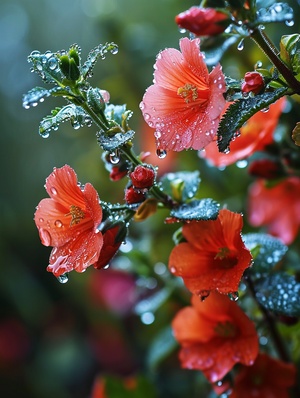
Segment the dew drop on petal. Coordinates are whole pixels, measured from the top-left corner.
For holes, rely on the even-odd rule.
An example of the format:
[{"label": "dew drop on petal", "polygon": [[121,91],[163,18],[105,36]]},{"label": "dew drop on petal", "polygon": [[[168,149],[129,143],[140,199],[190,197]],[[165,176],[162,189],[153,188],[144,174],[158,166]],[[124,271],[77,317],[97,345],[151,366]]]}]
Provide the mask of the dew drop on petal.
[{"label": "dew drop on petal", "polygon": [[57,191],[56,188],[52,187],[50,189],[51,194],[56,195],[57,195]]},{"label": "dew drop on petal", "polygon": [[228,297],[231,299],[229,300],[236,301],[239,299],[239,293],[237,292],[232,292],[228,294]]},{"label": "dew drop on petal", "polygon": [[60,228],[64,225],[63,224],[60,220],[56,220],[54,224],[55,224],[56,227]]},{"label": "dew drop on petal", "polygon": [[68,277],[68,273],[64,273],[66,274],[63,274],[57,277],[57,279],[60,283],[64,284],[67,283],[69,278]]},{"label": "dew drop on petal", "polygon": [[43,223],[44,221],[44,219],[43,218],[39,218],[39,222]]},{"label": "dew drop on petal", "polygon": [[170,272],[174,274],[174,272],[175,274],[177,270],[176,267],[172,266],[170,268]]}]

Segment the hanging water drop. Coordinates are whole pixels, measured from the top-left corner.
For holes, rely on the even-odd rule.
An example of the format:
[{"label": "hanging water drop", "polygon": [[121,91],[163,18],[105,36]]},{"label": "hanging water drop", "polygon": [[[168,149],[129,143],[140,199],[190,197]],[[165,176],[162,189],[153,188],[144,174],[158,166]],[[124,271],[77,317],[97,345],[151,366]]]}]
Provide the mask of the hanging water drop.
[{"label": "hanging water drop", "polygon": [[40,132],[41,137],[44,138],[48,138],[50,135],[49,131],[47,129],[46,131]]},{"label": "hanging water drop", "polygon": [[231,299],[229,300],[236,301],[239,299],[239,293],[237,292],[232,292],[228,294],[228,297]]},{"label": "hanging water drop", "polygon": [[67,283],[69,278],[68,277],[68,273],[64,273],[66,274],[63,274],[57,277],[57,279],[60,283],[64,284]]},{"label": "hanging water drop", "polygon": [[167,151],[163,149],[157,149],[156,152],[157,156],[161,159],[164,159],[167,155]]},{"label": "hanging water drop", "polygon": [[238,51],[242,51],[244,48],[244,39],[242,39],[239,43],[237,47]]},{"label": "hanging water drop", "polygon": [[54,57],[53,57],[49,59],[48,63],[49,69],[53,71],[54,70],[57,68],[58,64],[57,59]]},{"label": "hanging water drop", "polygon": [[117,55],[119,48],[118,50],[118,46],[114,45],[116,46],[113,46],[110,50],[111,54],[115,55],[116,53]]},{"label": "hanging water drop", "polygon": [[178,27],[179,33],[184,34],[186,33],[186,29],[184,28],[179,27],[179,29]]},{"label": "hanging water drop", "polygon": [[259,62],[258,60],[254,66],[254,69],[261,68],[263,64],[262,65],[262,61],[259,60]]},{"label": "hanging water drop", "polygon": [[286,26],[290,27],[294,26],[294,20],[286,20],[285,22]]},{"label": "hanging water drop", "polygon": [[120,158],[118,150],[114,151],[116,152],[111,152],[109,156],[110,162],[115,165],[119,163],[120,162]]}]

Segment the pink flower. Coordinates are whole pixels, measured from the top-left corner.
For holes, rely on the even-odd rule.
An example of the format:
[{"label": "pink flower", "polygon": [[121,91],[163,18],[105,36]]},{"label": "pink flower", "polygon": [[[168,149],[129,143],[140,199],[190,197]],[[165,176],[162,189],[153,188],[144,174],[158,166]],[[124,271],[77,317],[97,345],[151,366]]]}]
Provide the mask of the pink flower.
[{"label": "pink flower", "polygon": [[53,247],[50,257],[48,271],[53,273],[57,277],[67,272],[74,270],[78,272],[82,272],[89,266],[98,260],[103,243],[103,237],[101,232],[99,232],[98,227],[102,220],[102,209],[99,203],[99,198],[97,193],[93,186],[88,183],[83,187],[79,186],[75,172],[70,166],[66,165],[61,168],[55,168],[46,181],[46,190],[50,197],[42,200],[37,207],[35,214],[35,221],[43,245]]},{"label": "pink flower", "polygon": [[179,27],[186,29],[198,36],[211,36],[219,34],[223,32],[226,28],[228,24],[220,24],[221,21],[227,20],[230,21],[227,15],[214,9],[210,8],[200,8],[194,6],[176,16],[175,20]]},{"label": "pink flower", "polygon": [[280,238],[286,244],[292,243],[298,232],[300,224],[300,204],[299,200],[300,194],[300,179],[297,177],[290,177],[269,188],[265,184],[264,180],[258,180],[250,187],[249,194],[248,215],[249,223],[256,227],[261,226],[266,226],[269,233]]},{"label": "pink flower", "polygon": [[156,129],[155,134],[157,149],[178,151],[191,148],[198,150],[203,148],[212,141],[216,133],[222,111],[225,105],[223,94],[225,90],[225,80],[219,64],[209,73],[199,48],[200,39],[191,40],[184,38],[180,40],[180,51],[172,48],[165,49],[158,55],[154,69],[154,84],[147,89],[140,105],[144,118],[148,125]]}]

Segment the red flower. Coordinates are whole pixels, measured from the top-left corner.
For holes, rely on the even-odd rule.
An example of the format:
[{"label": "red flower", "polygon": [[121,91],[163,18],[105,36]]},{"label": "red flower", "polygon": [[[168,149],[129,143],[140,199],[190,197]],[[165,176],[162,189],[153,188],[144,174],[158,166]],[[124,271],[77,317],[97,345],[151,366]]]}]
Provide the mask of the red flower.
[{"label": "red flower", "polygon": [[176,16],[175,20],[178,26],[182,28],[186,29],[198,36],[210,36],[217,35],[223,32],[226,28],[228,24],[220,24],[221,21],[227,20],[230,21],[227,15],[214,9],[210,8],[200,8],[194,6],[188,10],[183,12]]},{"label": "red flower", "polygon": [[109,176],[112,181],[118,181],[120,180],[127,175],[128,171],[125,167],[124,171],[123,169],[117,166],[113,166],[110,171],[110,172]]},{"label": "red flower", "polygon": [[258,72],[247,72],[244,77],[244,82],[243,82],[241,87],[241,91],[245,93],[252,92],[257,95],[264,87],[264,81],[262,75]]},{"label": "red flower", "polygon": [[248,171],[250,175],[257,177],[269,179],[274,179],[279,177],[282,175],[283,171],[281,164],[279,162],[263,158],[265,159],[259,159],[252,162],[249,166]]},{"label": "red flower", "polygon": [[169,261],[169,267],[171,272],[176,275],[182,277],[187,288],[193,293],[204,297],[208,295],[210,291],[216,291],[226,294],[237,291],[241,277],[246,268],[251,264],[252,258],[250,252],[245,246],[241,237],[241,231],[243,223],[241,215],[225,209],[219,211],[218,220],[200,221],[195,221],[184,225],[182,231],[184,238],[188,241],[179,244],[172,250]]},{"label": "red flower", "polygon": [[253,115],[240,130],[240,134],[230,144],[230,153],[225,154],[218,151],[216,140],[207,146],[204,151],[200,153],[201,157],[208,159],[210,163],[217,167],[222,167],[230,165],[239,160],[247,158],[257,151],[263,150],[265,147],[273,142],[273,134],[277,126],[279,118],[285,105],[285,99],[283,98],[270,106],[268,112],[266,113],[260,111]]},{"label": "red flower", "polygon": [[137,165],[134,170],[130,175],[131,180],[134,187],[138,189],[146,189],[151,187],[154,183],[155,177],[155,173],[152,167],[142,166],[144,165]]},{"label": "red flower", "polygon": [[100,269],[108,265],[110,261],[114,256],[122,243],[124,238],[125,238],[127,229],[123,224],[119,224],[109,229],[103,233],[103,245],[100,256],[98,260],[94,265],[95,268]]},{"label": "red flower", "polygon": [[77,177],[73,169],[70,166],[66,165],[61,168],[55,168],[46,181],[46,190],[50,197],[41,201],[37,207],[35,214],[35,222],[38,229],[42,244],[46,246],[53,246],[47,271],[52,272],[57,277],[67,272],[74,270],[78,272],[82,272],[90,265],[97,262],[103,242],[102,233],[97,229],[102,219],[102,209],[99,203],[99,198],[97,193],[93,186],[89,183],[82,187],[78,186]]},{"label": "red flower", "polygon": [[172,323],[173,330],[176,340],[180,343],[181,347],[179,357],[183,368],[194,369],[201,370],[210,382],[214,383],[223,378],[233,367],[237,363],[241,363],[245,365],[252,365],[258,353],[258,339],[254,324],[246,315],[236,303],[232,301],[226,296],[213,292],[205,301],[201,302],[197,296],[192,296],[192,306],[186,307],[179,311]]},{"label": "red flower", "polygon": [[290,177],[271,187],[266,187],[264,180],[257,180],[250,188],[249,193],[248,216],[250,224],[256,227],[261,226],[266,226],[268,233],[280,238],[286,244],[291,244],[297,235],[300,224],[300,204],[299,200],[300,194],[300,179],[297,177]]},{"label": "red flower", "polygon": [[289,396],[288,388],[294,385],[296,374],[296,369],[293,364],[285,363],[276,359],[272,358],[265,354],[259,354],[256,360],[252,366],[246,366],[242,368],[235,378],[231,395],[230,393],[230,398],[288,398]]},{"label": "red flower", "polygon": [[144,193],[140,191],[135,190],[134,187],[130,186],[130,187],[125,189],[125,199],[128,204],[132,204],[139,203],[145,200],[146,197]]},{"label": "red flower", "polygon": [[144,118],[148,125],[156,129],[155,135],[158,149],[179,151],[190,148],[201,149],[213,140],[218,127],[220,116],[225,104],[223,96],[225,89],[225,83],[224,76],[219,65],[209,73],[199,48],[200,39],[191,40],[184,38],[180,40],[180,51],[172,48],[166,49],[159,54],[156,61],[154,75],[154,84],[148,88],[143,97],[143,101],[140,105]]}]

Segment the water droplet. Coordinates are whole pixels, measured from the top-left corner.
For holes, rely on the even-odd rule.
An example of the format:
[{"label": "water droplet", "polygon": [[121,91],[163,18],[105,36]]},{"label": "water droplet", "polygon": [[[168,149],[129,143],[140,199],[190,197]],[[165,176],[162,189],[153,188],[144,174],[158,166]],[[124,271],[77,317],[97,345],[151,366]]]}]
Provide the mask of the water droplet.
[{"label": "water droplet", "polygon": [[150,118],[150,115],[147,113],[144,114],[144,119],[147,120],[151,119]]},{"label": "water droplet", "polygon": [[210,292],[211,291],[205,290],[204,290],[200,292],[199,295],[201,301],[203,301],[209,296]]},{"label": "water droplet", "polygon": [[276,12],[277,13],[281,12],[282,10],[282,5],[280,4],[276,4],[274,7],[274,9]]},{"label": "water droplet", "polygon": [[244,48],[244,39],[242,39],[239,43],[237,47],[238,51],[242,51]]},{"label": "water droplet", "polygon": [[49,232],[45,229],[41,228],[39,230],[40,240],[41,238],[41,243],[45,246],[50,246],[51,244],[51,236]]},{"label": "water droplet", "polygon": [[61,228],[63,225],[63,224],[60,220],[56,220],[55,223],[54,223],[57,228]]},{"label": "water droplet", "polygon": [[161,138],[161,132],[159,131],[155,131],[154,133],[154,137],[157,139]]},{"label": "water droplet", "polygon": [[144,102],[140,102],[139,107],[142,111],[145,107]]},{"label": "water droplet", "polygon": [[57,59],[55,57],[51,57],[48,62],[49,69],[53,71],[54,70],[57,68],[58,64]]},{"label": "water droplet", "polygon": [[51,194],[56,195],[57,195],[57,191],[55,187],[51,187],[50,190]]},{"label": "water droplet", "polygon": [[116,54],[117,54],[119,50],[118,47],[119,46],[114,45],[116,46],[113,46],[110,50],[111,54],[115,55]]},{"label": "water droplet", "polygon": [[241,161],[237,161],[236,164],[237,167],[243,169],[241,168],[246,168],[248,164],[247,160],[239,160]]},{"label": "water droplet", "polygon": [[180,27],[178,28],[179,32],[179,33],[183,34],[186,33],[186,29]]},{"label": "water droplet", "polygon": [[120,161],[119,151],[118,153],[117,149],[115,152],[111,152],[109,155],[110,162],[115,165],[119,163]]},{"label": "water droplet", "polygon": [[254,64],[254,69],[261,68],[263,65],[261,61],[257,61],[255,65]]},{"label": "water droplet", "polygon": [[44,222],[44,219],[43,218],[39,218],[39,222],[42,222],[40,223]]},{"label": "water droplet", "polygon": [[66,274],[63,274],[57,277],[57,279],[60,283],[64,284],[67,283],[69,278],[68,277],[68,273],[64,273]]},{"label": "water droplet", "polygon": [[81,126],[80,122],[76,120],[72,121],[71,122],[72,127],[76,130],[78,130]]},{"label": "water droplet", "polygon": [[269,111],[269,107],[268,107],[261,109],[261,112],[266,113]]},{"label": "water droplet", "polygon": [[294,26],[294,20],[289,20],[285,21],[286,26],[290,27]]},{"label": "water droplet", "polygon": [[146,312],[141,315],[141,319],[142,323],[146,324],[144,325],[149,325],[153,323],[155,321],[155,317],[153,313],[151,312]]},{"label": "water droplet", "polygon": [[47,129],[46,131],[40,132],[41,137],[44,138],[48,138],[50,135],[49,131]]},{"label": "water droplet", "polygon": [[157,156],[161,159],[165,158],[167,155],[167,151],[162,149],[157,149],[156,152]]},{"label": "water droplet", "polygon": [[177,270],[176,267],[172,266],[170,268],[170,272],[174,274],[175,274]]},{"label": "water droplet", "polygon": [[229,300],[236,301],[239,299],[239,293],[237,292],[232,292],[228,294],[228,297],[231,299]]}]

